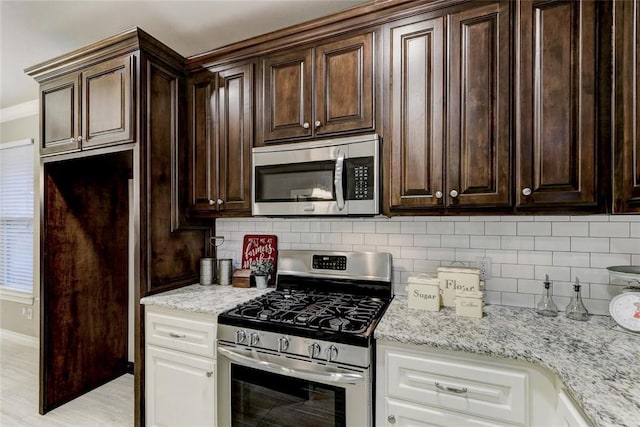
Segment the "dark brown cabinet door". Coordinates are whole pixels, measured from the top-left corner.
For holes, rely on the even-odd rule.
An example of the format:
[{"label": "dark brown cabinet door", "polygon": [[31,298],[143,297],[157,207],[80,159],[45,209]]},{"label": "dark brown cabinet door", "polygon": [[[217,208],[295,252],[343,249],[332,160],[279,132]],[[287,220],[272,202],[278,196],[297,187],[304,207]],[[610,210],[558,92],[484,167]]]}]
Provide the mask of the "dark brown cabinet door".
[{"label": "dark brown cabinet door", "polygon": [[373,32],[356,36],[321,45],[315,48],[315,78],[316,82],[315,111],[315,118],[312,124],[317,135],[363,129],[373,129]]},{"label": "dark brown cabinet door", "polygon": [[263,63],[263,85],[264,89],[263,98],[263,140],[267,142],[280,139],[286,139],[304,137],[312,135],[312,58],[312,49],[304,49],[266,58]]},{"label": "dark brown cabinet door", "polygon": [[[390,29],[389,38],[391,45],[391,143],[390,210],[494,206],[510,206],[509,77],[509,6],[507,2],[487,4],[444,17],[408,23]],[[445,35],[445,20],[448,20],[449,33]],[[449,84],[445,91],[445,80]]]},{"label": "dark brown cabinet door", "polygon": [[596,4],[590,1],[539,1],[523,0],[517,3],[519,27],[517,50],[518,69],[516,80],[516,158],[517,165],[516,180],[517,207],[556,206],[597,206],[596,169],[597,136],[596,107]]},{"label": "dark brown cabinet door", "polygon": [[251,150],[253,142],[253,62],[223,69],[216,72],[206,71],[202,72],[189,81],[189,115],[191,123],[190,172],[191,211],[195,213],[215,214],[219,216],[228,213],[251,212]]},{"label": "dark brown cabinet door", "polygon": [[220,212],[250,212],[251,206],[251,150],[253,143],[253,64],[249,63],[218,72],[218,103],[217,120],[213,123],[218,129],[218,142],[217,146],[218,158],[218,196],[216,203]]},{"label": "dark brown cabinet door", "polygon": [[196,211],[216,211],[215,203],[217,188],[216,178],[217,174],[217,155],[214,136],[212,134],[212,110],[218,106],[215,101],[216,87],[215,73],[205,71],[193,77],[189,80],[188,103],[188,114],[190,125],[190,166],[189,170],[190,208]]},{"label": "dark brown cabinet door", "polygon": [[117,143],[126,143],[134,141],[133,127],[132,84],[132,68],[133,56],[127,56],[107,61],[87,68],[81,72],[82,96],[82,149],[98,146],[110,145]]},{"label": "dark brown cabinet door", "polygon": [[448,206],[510,206],[509,79],[510,75],[509,58],[509,2],[499,2],[451,15],[449,21],[449,83],[447,120],[448,124],[447,159],[447,184],[445,195]]},{"label": "dark brown cabinet door", "polygon": [[615,12],[615,75],[614,146],[614,201],[613,206],[614,212],[623,213],[640,212],[640,58],[640,30],[640,1],[636,0],[629,1],[618,1],[614,2]]},{"label": "dark brown cabinet door", "polygon": [[81,145],[78,136],[80,136],[79,121],[79,78],[76,72],[41,85],[40,91],[41,142],[40,153],[44,155],[76,150],[80,149]]},{"label": "dark brown cabinet door", "polygon": [[444,95],[444,17],[397,26],[390,29],[389,33],[391,45],[391,125],[392,139],[390,148],[391,170],[389,180],[391,209],[420,208],[442,206],[444,123],[443,117]]}]

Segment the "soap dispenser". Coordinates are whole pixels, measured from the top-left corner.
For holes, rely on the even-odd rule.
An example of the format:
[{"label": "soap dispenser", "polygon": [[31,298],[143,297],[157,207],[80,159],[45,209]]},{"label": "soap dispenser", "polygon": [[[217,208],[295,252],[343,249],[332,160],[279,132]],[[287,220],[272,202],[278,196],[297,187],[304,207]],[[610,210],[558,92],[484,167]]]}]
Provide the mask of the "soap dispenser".
[{"label": "soap dispenser", "polygon": [[574,294],[566,308],[566,317],[567,317],[573,320],[584,321],[588,320],[588,312],[582,301],[580,290],[581,286],[577,277],[576,276],[574,287]]},{"label": "soap dispenser", "polygon": [[536,312],[541,315],[550,317],[554,317],[558,315],[558,309],[555,303],[552,298],[551,282],[549,280],[549,276],[545,274],[544,289],[542,296],[537,304]]}]

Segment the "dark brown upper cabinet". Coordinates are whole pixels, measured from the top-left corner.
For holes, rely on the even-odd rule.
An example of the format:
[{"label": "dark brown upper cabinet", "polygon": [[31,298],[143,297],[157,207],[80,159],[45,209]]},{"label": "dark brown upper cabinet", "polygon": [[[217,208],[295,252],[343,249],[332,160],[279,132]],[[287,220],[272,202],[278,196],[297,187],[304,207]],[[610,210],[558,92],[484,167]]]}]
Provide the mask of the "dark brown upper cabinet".
[{"label": "dark brown upper cabinet", "polygon": [[374,126],[373,74],[373,32],[366,33],[321,44],[311,48],[306,48],[268,56],[263,61],[262,139],[264,143],[313,137],[345,132],[372,130]]},{"label": "dark brown upper cabinet", "polygon": [[594,1],[539,1],[523,0],[516,3],[518,26],[516,48],[517,69],[516,74],[516,186],[517,208],[546,207],[598,207],[598,157],[597,66],[597,7]]},{"label": "dark brown upper cabinet", "polygon": [[509,2],[487,3],[445,16],[424,18],[417,17],[395,23],[385,30],[386,42],[390,49],[390,110],[390,172],[387,183],[391,211],[476,207],[510,206],[509,77]]},{"label": "dark brown upper cabinet", "polygon": [[214,71],[208,70],[200,72],[190,79],[189,85],[188,114],[190,122],[190,211],[197,216],[203,216],[250,213],[251,209],[251,150],[253,142],[253,83],[254,63],[228,66]]},{"label": "dark brown upper cabinet", "polygon": [[640,43],[640,2],[636,0],[614,2],[615,12],[615,36],[614,40],[615,48],[615,65],[614,76],[615,80],[614,123],[614,152],[613,213],[640,213],[640,119],[640,52],[639,47]]},{"label": "dark brown upper cabinet", "polygon": [[41,155],[48,155],[134,141],[132,72],[135,56],[127,55],[113,59],[110,59],[79,71],[68,74],[43,84],[40,91],[41,119]]}]

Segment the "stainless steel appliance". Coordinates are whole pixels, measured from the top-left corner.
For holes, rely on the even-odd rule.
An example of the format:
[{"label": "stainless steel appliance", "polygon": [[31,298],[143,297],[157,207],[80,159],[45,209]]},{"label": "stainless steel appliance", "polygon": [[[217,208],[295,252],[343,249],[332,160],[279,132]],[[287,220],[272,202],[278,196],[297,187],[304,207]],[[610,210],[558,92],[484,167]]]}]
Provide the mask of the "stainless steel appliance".
[{"label": "stainless steel appliance", "polygon": [[344,138],[253,148],[252,215],[278,216],[297,215],[375,215],[379,213],[379,167],[380,144],[378,135],[372,134]]},{"label": "stainless steel appliance", "polygon": [[275,290],[221,314],[218,319],[218,424],[226,426],[276,425],[281,426],[368,426],[372,425],[373,362],[373,331],[393,296],[391,278],[391,255],[381,253],[306,251],[280,251],[278,255],[278,270]]}]

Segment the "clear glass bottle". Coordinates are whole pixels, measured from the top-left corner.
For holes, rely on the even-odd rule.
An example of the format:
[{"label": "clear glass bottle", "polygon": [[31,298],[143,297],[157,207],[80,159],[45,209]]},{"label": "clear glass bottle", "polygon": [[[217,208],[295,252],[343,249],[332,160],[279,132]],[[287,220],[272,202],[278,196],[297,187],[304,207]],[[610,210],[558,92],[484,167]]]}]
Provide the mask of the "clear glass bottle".
[{"label": "clear glass bottle", "polygon": [[554,317],[558,315],[558,309],[555,303],[552,298],[551,281],[550,283],[548,275],[545,275],[544,290],[542,295],[537,305],[536,309],[537,313],[541,315],[550,317]]},{"label": "clear glass bottle", "polygon": [[566,308],[566,317],[567,317],[573,320],[584,321],[588,320],[588,312],[581,299],[580,286],[579,280],[576,276],[574,287],[574,292],[575,292]]}]

